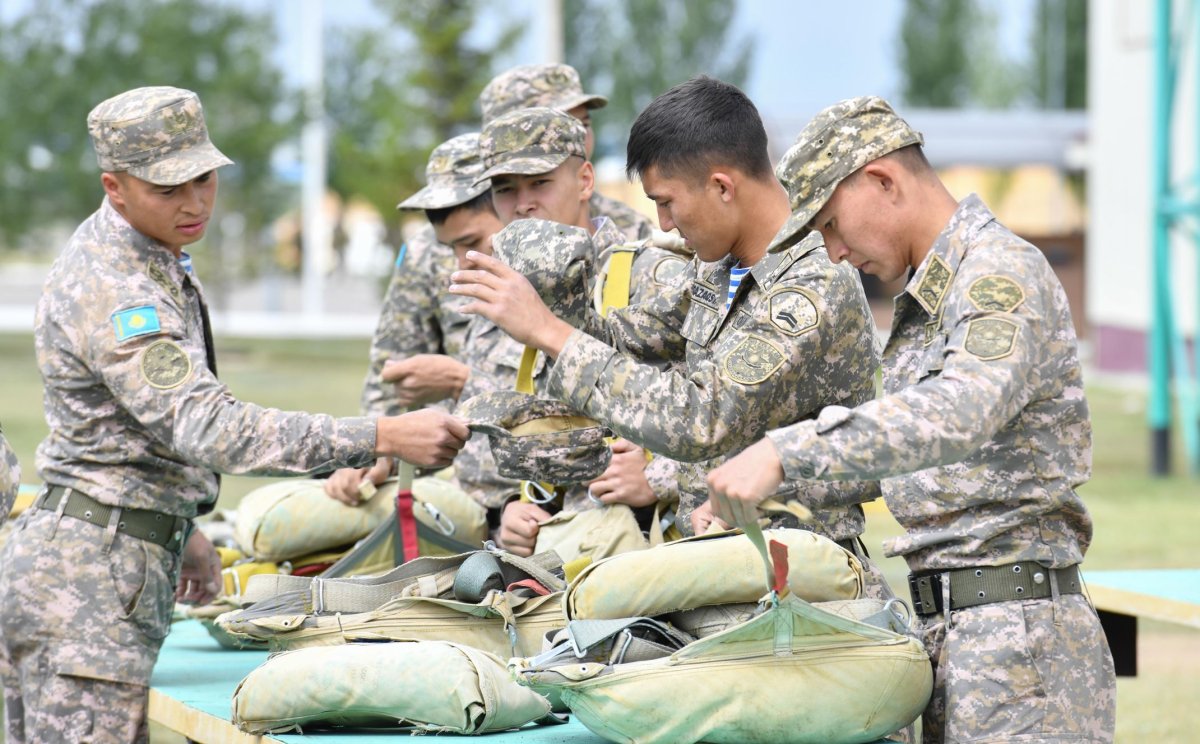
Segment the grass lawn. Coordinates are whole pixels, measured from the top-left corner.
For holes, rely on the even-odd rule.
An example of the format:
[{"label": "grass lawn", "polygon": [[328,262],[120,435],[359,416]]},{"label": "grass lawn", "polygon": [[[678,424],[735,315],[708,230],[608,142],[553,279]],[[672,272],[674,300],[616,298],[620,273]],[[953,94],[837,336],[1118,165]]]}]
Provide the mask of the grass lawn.
[{"label": "grass lawn", "polygon": [[[1088,553],[1085,568],[1098,569],[1165,567],[1193,567],[1200,565],[1195,534],[1200,524],[1200,480],[1183,476],[1183,451],[1175,456],[1178,475],[1158,480],[1148,475],[1149,438],[1145,426],[1146,395],[1141,391],[1089,388],[1095,433],[1094,474],[1082,493],[1096,523],[1094,543]],[[269,341],[240,339],[218,342],[221,375],[238,397],[270,406],[345,415],[356,415],[361,382],[366,367],[367,341]],[[1143,621],[1140,640],[1140,677],[1118,681],[1118,742],[1181,742],[1193,740],[1200,719],[1195,702],[1200,699],[1200,632]],[[40,403],[40,386],[30,335],[0,335],[0,420],[26,471],[25,481],[34,481],[33,452],[46,431]],[[865,540],[874,557],[881,557],[881,543],[900,529],[883,508],[873,507]],[[218,506],[231,508],[248,491],[268,480],[227,476]],[[898,591],[903,588],[906,569],[899,559],[881,559],[884,570]]]}]

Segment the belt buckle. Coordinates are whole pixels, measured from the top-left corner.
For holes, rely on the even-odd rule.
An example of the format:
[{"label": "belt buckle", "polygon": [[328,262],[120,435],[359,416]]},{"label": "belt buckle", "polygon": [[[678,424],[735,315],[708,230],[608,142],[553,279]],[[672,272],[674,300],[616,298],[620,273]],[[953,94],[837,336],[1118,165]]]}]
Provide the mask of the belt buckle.
[{"label": "belt buckle", "polygon": [[909,575],[909,584],[913,605],[914,612],[920,615],[929,615],[938,613],[939,588],[934,584],[940,584],[937,574],[928,574],[920,576]]}]

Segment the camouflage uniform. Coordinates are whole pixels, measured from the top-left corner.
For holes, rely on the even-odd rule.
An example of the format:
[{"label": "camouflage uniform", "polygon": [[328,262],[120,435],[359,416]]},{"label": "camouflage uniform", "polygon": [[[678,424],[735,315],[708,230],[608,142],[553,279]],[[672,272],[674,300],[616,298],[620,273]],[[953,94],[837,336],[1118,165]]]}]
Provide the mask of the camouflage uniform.
[{"label": "camouflage uniform", "polygon": [[[458,267],[452,248],[438,242],[431,225],[426,224],[400,250],[384,300],[370,351],[370,366],[363,388],[361,407],[365,415],[394,415],[402,411],[397,403],[394,384],[382,381],[381,374],[386,361],[403,359],[419,354],[442,354],[461,361],[469,318],[458,311],[468,300],[449,293],[450,276]],[[488,190],[488,182],[474,183],[480,169],[478,157],[478,133],[456,136],[434,149],[426,166],[426,186],[399,204],[401,210],[443,209],[464,204]]]},{"label": "camouflage uniform", "polygon": [[15,454],[4,437],[0,427],[0,525],[3,525],[12,509],[18,492],[20,481],[20,468]]},{"label": "camouflage uniform", "polygon": [[[1092,536],[1092,522],[1076,491],[1090,473],[1091,429],[1066,294],[1040,251],[1002,226],[976,196],[965,198],[895,302],[894,321],[883,359],[885,397],[854,408],[828,407],[815,419],[770,433],[789,479],[882,479],[883,497],[907,533],[886,545],[887,554],[903,556],[915,573],[1036,562],[1053,569],[1079,564]],[[936,672],[934,697],[924,718],[926,741],[1112,741],[1116,689],[1112,661],[1095,612],[1082,595],[1064,593],[1056,597],[986,604],[920,618]],[[793,227],[807,224],[842,179],[867,161],[920,139],[880,99],[854,99],[824,112],[802,133],[794,151],[819,141],[825,160],[786,155],[778,171],[793,195]]]},{"label": "camouflage uniform", "polygon": [[[608,103],[604,96],[584,93],[577,71],[569,65],[552,63],[516,66],[492,79],[481,93],[479,99],[484,127],[502,115],[521,108],[546,107],[566,111],[581,105],[591,109],[601,108]],[[620,201],[605,196],[596,190],[589,201],[591,217],[608,217],[632,242],[652,238],[653,224],[648,218]],[[585,159],[590,159],[590,154],[584,154]]]},{"label": "camouflage uniform", "polygon": [[[180,562],[179,552],[123,533],[122,510],[137,508],[187,520],[212,508],[218,489],[217,471],[270,475],[312,472],[338,466],[364,466],[374,460],[375,420],[283,412],[239,402],[217,378],[203,289],[168,248],[135,231],[108,200],[78,228],[50,273],[37,308],[35,341],[50,434],[37,451],[38,470],[45,484],[73,489],[113,509],[107,528],[61,514],[66,497],[57,511],[34,507],[20,517],[0,559],[0,668],[3,672],[9,741],[144,741],[147,691],[151,670],[169,626]],[[89,116],[89,128],[101,168],[165,185],[183,183],[229,162],[209,141],[196,94],[172,88],[140,88],[100,104]]]},{"label": "camouflage uniform", "polygon": [[[681,461],[674,466],[680,503],[679,526],[690,533],[690,512],[707,498],[707,471],[775,426],[809,416],[831,401],[855,404],[873,397],[876,356],[871,318],[861,285],[852,269],[832,266],[819,240],[810,240],[790,251],[765,257],[745,276],[728,310],[724,308],[733,256],[707,266],[693,260],[651,300],[608,313],[580,312],[578,282],[533,282],[548,305],[569,322],[583,316],[550,371],[547,391],[658,455]],[[840,541],[860,535],[864,517],[858,503],[877,495],[869,483],[817,487],[832,503],[818,514],[814,529]],[[565,251],[550,245],[571,240],[571,235],[523,236],[525,243],[542,246],[542,251],[528,250],[518,268],[528,276],[553,275]],[[537,229],[520,221],[496,236],[498,254],[506,231]]]},{"label": "camouflage uniform", "polygon": [[459,312],[466,300],[446,291],[450,283],[450,276],[458,267],[452,248],[437,241],[431,225],[426,224],[401,248],[383,302],[370,350],[370,365],[362,391],[361,408],[364,415],[394,415],[403,411],[396,400],[395,385],[381,380],[382,367],[390,360],[401,360],[419,354],[444,354],[461,361],[469,318]]},{"label": "camouflage uniform", "polygon": [[[468,332],[464,360],[472,370],[459,399],[463,402],[483,393],[514,389],[524,345],[514,340],[488,319],[478,315],[471,322]],[[499,476],[487,439],[476,435],[468,441],[455,460],[455,483],[487,508],[499,508],[519,490],[519,481]],[[509,235],[519,235],[522,231],[542,229],[569,232],[577,241],[569,250],[586,256],[589,268],[606,260],[614,248],[626,245],[624,236],[609,220],[601,219],[590,237],[584,229],[558,225],[540,220],[519,220],[492,238],[500,257]],[[648,301],[664,290],[686,263],[682,259],[650,245],[641,245],[635,258],[631,275],[630,304]],[[564,508],[579,510],[593,507],[584,487],[567,488]],[[539,394],[544,391],[550,367],[544,355],[538,354],[533,371],[534,388]],[[593,296],[600,280],[593,269],[584,279],[587,302]],[[555,246],[544,245],[537,250],[562,255]]]}]

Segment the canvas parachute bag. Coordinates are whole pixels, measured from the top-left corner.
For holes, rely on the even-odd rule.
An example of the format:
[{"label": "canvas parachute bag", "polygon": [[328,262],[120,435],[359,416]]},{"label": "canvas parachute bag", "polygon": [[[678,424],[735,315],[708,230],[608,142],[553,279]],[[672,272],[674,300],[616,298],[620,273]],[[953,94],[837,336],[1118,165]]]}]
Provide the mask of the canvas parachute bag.
[{"label": "canvas parachute bag", "polygon": [[[753,524],[745,536],[727,537],[760,556],[752,575],[768,592],[748,618],[698,639],[670,623],[651,617],[582,619],[580,598],[592,573],[613,581],[602,568],[620,555],[589,567],[571,586],[565,601],[576,609],[558,645],[536,657],[512,659],[510,666],[518,681],[542,693],[559,696],[586,727],[609,741],[654,744],[671,742],[845,744],[874,741],[909,724],[924,708],[932,691],[932,670],[923,646],[906,632],[907,616],[896,604],[861,598],[816,598],[821,595],[805,578],[805,563],[820,554],[784,534],[792,530],[771,531],[770,558],[762,532]],[[689,599],[669,581],[659,581],[664,596],[639,590],[631,605],[649,609],[677,607]],[[834,573],[844,569],[846,558],[827,550]],[[731,604],[730,618],[745,618],[745,604]],[[603,606],[616,609],[616,597]],[[643,559],[661,547],[641,552]]]},{"label": "canvas parachute bag", "polygon": [[499,658],[467,645],[435,641],[355,644],[333,648],[307,648],[274,655],[244,678],[232,696],[233,720],[241,730],[256,734],[300,731],[302,726],[373,727],[404,728],[415,734],[432,733],[481,734],[516,728],[547,717],[551,706],[544,697],[513,682]]},{"label": "canvas parachute bag", "polygon": [[344,644],[359,641],[410,640],[441,640],[467,644],[505,658],[537,652],[546,633],[563,628],[561,562],[553,553],[523,558],[492,548],[452,557],[420,557],[379,576],[336,579],[274,575],[251,577],[247,594],[254,604],[219,617],[217,623],[232,637],[268,643],[275,650]]}]

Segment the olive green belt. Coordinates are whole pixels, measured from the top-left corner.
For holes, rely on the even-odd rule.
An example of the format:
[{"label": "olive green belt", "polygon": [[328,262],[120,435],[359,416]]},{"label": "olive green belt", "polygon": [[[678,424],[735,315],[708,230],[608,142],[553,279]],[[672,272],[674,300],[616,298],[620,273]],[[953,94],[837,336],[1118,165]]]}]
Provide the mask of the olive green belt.
[{"label": "olive green belt", "polygon": [[918,575],[909,574],[909,586],[915,612],[919,615],[931,615],[944,611],[946,583],[949,587],[950,610],[957,610],[998,602],[1046,598],[1056,594],[1082,594],[1082,586],[1077,565],[1056,569],[1049,569],[1033,561],[1024,561],[1000,566],[968,568]]},{"label": "olive green belt", "polygon": [[114,507],[103,504],[76,490],[59,486],[47,486],[38,497],[33,506],[57,512],[64,495],[66,502],[63,514],[103,527],[107,527],[114,511],[119,512],[115,531],[159,545],[169,550],[179,552],[189,533],[190,520],[149,510]]}]

